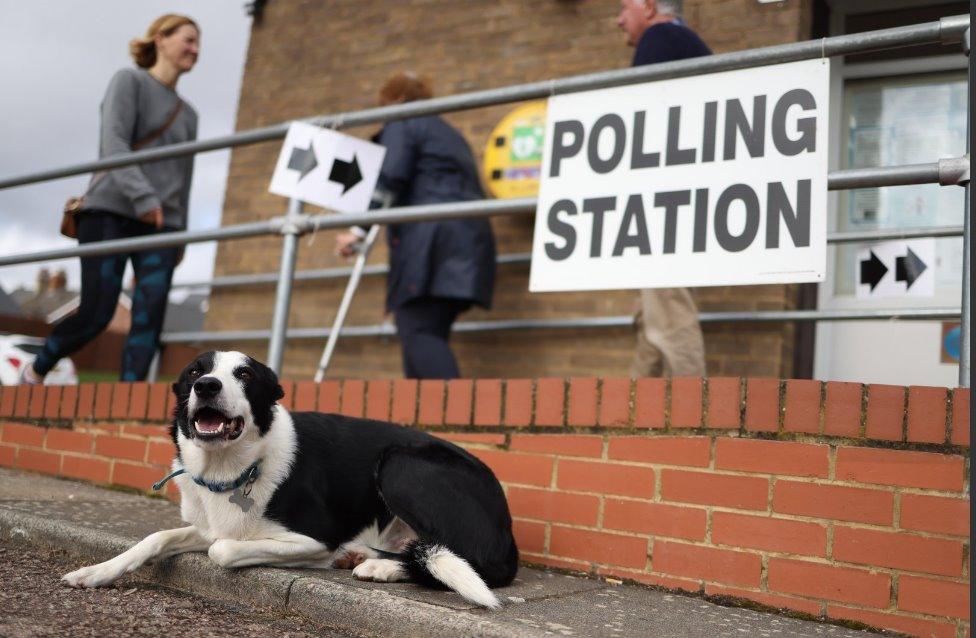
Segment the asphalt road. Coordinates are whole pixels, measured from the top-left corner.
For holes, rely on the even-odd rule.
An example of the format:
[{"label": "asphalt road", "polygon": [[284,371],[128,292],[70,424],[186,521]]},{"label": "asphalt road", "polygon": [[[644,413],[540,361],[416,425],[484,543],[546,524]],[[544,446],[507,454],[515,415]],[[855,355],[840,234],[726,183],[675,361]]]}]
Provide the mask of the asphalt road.
[{"label": "asphalt road", "polygon": [[206,599],[142,582],[132,575],[121,578],[114,587],[83,590],[73,589],[60,583],[60,576],[82,565],[62,550],[50,550],[27,544],[0,540],[0,637],[15,638],[55,636],[69,638],[82,637],[140,636],[163,638],[176,636],[265,638],[271,636],[294,638],[325,636],[331,638],[346,638],[348,634],[338,633],[296,617],[282,617],[271,612],[258,612],[250,607]]}]

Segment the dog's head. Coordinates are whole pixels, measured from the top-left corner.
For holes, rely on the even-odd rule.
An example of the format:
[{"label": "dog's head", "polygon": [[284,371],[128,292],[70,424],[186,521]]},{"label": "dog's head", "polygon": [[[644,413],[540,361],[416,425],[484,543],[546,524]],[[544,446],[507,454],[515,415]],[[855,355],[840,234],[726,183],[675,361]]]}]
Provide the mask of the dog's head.
[{"label": "dog's head", "polygon": [[249,428],[253,428],[258,436],[264,436],[271,426],[276,402],[283,397],[283,391],[274,372],[263,364],[240,352],[208,352],[199,356],[186,367],[173,387],[177,400],[174,424],[187,440],[210,447],[220,447],[228,445],[240,438]]}]

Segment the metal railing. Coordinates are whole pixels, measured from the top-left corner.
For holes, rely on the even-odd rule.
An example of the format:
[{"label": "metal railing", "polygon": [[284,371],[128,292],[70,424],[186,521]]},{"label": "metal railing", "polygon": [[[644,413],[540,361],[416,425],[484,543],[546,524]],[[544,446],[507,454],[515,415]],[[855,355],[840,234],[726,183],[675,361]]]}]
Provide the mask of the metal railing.
[{"label": "metal railing", "polygon": [[[526,198],[405,207],[348,215],[305,215],[298,201],[290,200],[286,214],[261,221],[198,231],[185,231],[0,257],[0,267],[72,257],[82,257],[277,234],[284,237],[279,273],[218,278],[208,283],[212,286],[277,283],[277,291],[271,330],[185,333],[164,335],[164,342],[269,339],[268,363],[280,371],[286,338],[318,338],[328,335],[323,328],[287,329],[293,281],[341,276],[347,269],[295,272],[299,236],[313,231],[357,225],[386,224],[440,219],[533,214],[536,199]],[[596,89],[797,61],[925,44],[961,42],[964,53],[969,54],[969,16],[960,15],[920,24],[774,46],[646,66],[628,68],[429,99],[422,101],[307,118],[306,122],[337,129],[430,114],[458,111]],[[878,319],[882,318],[933,319],[962,316],[960,385],[969,387],[970,260],[969,160],[967,136],[967,156],[923,164],[834,171],[829,174],[828,186],[831,190],[929,183],[966,186],[965,222],[960,227],[833,233],[828,241],[838,243],[912,237],[964,236],[963,294],[960,307],[918,310],[730,312],[700,314],[701,321],[810,321]],[[163,159],[284,138],[290,122],[220,137],[122,154],[103,159],[0,179],[0,189]],[[630,324],[630,317],[592,317],[583,319],[512,320],[455,324],[458,331],[575,327],[609,327]],[[382,326],[345,327],[341,334],[350,336],[391,334],[392,328]],[[524,255],[503,256],[504,263],[522,263]],[[364,274],[380,274],[383,267],[372,267]]]}]

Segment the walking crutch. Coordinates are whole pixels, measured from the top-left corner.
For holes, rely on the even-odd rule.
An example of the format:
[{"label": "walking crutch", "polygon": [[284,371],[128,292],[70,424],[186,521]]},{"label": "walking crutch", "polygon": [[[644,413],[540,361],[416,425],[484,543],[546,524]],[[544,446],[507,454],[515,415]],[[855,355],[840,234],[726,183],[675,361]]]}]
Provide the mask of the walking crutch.
[{"label": "walking crutch", "polygon": [[360,279],[369,254],[380,230],[380,225],[374,224],[369,229],[358,250],[359,254],[357,256],[339,308],[331,329],[314,378],[315,382],[321,382],[324,377],[325,371],[329,364],[347,313],[359,284]]}]

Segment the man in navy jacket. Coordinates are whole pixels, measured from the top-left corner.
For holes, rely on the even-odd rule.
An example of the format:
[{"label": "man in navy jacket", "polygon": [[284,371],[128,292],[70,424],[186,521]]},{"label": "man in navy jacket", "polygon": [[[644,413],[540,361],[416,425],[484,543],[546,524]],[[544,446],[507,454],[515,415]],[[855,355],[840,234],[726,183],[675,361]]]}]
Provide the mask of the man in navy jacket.
[{"label": "man in navy jacket", "polygon": [[[637,346],[631,368],[631,376],[701,376],[705,375],[704,346],[696,306],[688,288],[641,289],[636,317]],[[681,0],[622,0],[617,26],[627,34],[627,44],[636,48],[632,66],[637,66],[710,55],[711,51],[698,35],[680,20]]]}]

